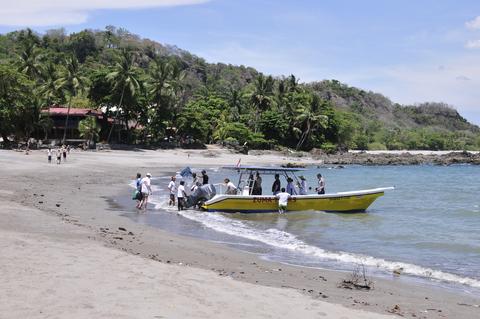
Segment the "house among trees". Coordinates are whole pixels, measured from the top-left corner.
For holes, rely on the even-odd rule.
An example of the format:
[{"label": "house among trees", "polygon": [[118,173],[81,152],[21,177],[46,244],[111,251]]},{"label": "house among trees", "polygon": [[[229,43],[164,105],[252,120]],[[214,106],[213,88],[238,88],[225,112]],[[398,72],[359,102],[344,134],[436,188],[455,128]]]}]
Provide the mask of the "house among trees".
[{"label": "house among trees", "polygon": [[[79,142],[84,140],[80,135],[79,126],[79,122],[91,116],[95,117],[100,127],[103,123],[104,113],[99,110],[83,108],[70,108],[68,116],[66,139],[71,142]],[[42,114],[47,115],[52,121],[52,125],[49,136],[50,139],[62,140],[67,117],[68,109],[66,106],[55,105],[43,110],[42,109]],[[108,119],[109,124],[113,120]]]}]

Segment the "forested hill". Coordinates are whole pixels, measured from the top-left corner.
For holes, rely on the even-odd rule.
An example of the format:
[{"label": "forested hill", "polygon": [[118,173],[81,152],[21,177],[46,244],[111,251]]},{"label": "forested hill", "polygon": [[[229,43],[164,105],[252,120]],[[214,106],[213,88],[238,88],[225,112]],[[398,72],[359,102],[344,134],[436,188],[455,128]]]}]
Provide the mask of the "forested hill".
[{"label": "forested hill", "polygon": [[123,134],[113,134],[93,128],[83,134],[100,140],[117,139],[116,142],[157,144],[173,132],[179,137],[191,137],[200,143],[223,142],[234,144],[248,142],[252,147],[265,148],[283,146],[306,150],[318,147],[330,152],[339,149],[480,149],[480,129],[469,123],[453,108],[443,103],[428,103],[412,106],[396,104],[380,94],[366,91],[332,80],[303,84],[295,76],[275,77],[265,75],[250,67],[208,63],[203,59],[177,47],[165,45],[132,34],[126,30],[109,26],[103,31],[86,30],[68,35],[61,29],[48,31],[44,34],[37,34],[27,29],[0,35],[0,133],[5,140],[8,135],[20,139],[47,131],[51,123],[41,115],[40,109],[55,104],[76,107],[101,107],[110,115],[123,123]]}]

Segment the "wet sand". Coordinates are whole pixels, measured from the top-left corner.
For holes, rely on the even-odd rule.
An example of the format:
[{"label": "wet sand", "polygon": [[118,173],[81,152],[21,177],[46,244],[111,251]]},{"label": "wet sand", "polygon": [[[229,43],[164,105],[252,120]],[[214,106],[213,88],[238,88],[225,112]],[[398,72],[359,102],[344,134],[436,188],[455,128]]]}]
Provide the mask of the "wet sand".
[{"label": "wet sand", "polygon": [[113,318],[222,318],[226,317],[239,318],[297,317],[314,318],[380,318],[399,315],[410,318],[474,318],[480,316],[480,297],[450,292],[443,289],[412,284],[393,278],[389,280],[374,278],[374,290],[361,291],[338,288],[338,284],[348,277],[348,273],[290,266],[261,260],[256,255],[242,252],[214,243],[175,235],[158,229],[132,222],[111,208],[107,200],[124,191],[128,180],[138,171],[167,172],[186,165],[207,166],[233,165],[242,157],[242,164],[257,164],[297,162],[312,162],[309,158],[290,158],[274,153],[262,156],[243,156],[222,150],[192,151],[171,150],[167,151],[147,151],[73,152],[64,165],[47,164],[45,152],[34,151],[29,155],[11,151],[0,151],[0,219],[0,250],[2,254],[0,269],[3,279],[3,288],[0,293],[0,314],[10,318],[34,318],[57,317],[81,318],[90,317]]}]

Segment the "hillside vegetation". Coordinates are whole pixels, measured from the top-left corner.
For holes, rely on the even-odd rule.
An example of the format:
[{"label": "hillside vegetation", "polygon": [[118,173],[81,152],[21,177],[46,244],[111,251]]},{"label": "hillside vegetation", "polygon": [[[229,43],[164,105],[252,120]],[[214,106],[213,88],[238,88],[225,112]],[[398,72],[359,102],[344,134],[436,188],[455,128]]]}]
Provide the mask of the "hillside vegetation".
[{"label": "hillside vegetation", "polygon": [[18,141],[32,136],[39,137],[53,125],[39,110],[56,103],[70,107],[85,107],[100,108],[122,125],[116,125],[113,130],[103,128],[98,137],[108,142],[137,143],[157,145],[172,135],[176,138],[197,143],[225,142],[231,144],[247,144],[255,148],[272,148],[282,146],[303,150],[318,148],[331,152],[341,149],[480,149],[480,129],[469,123],[454,109],[444,103],[429,103],[413,106],[402,106],[377,93],[364,91],[333,80],[303,84],[293,75],[286,77],[274,77],[265,75],[250,67],[208,63],[203,59],[181,49],[141,38],[123,29],[109,26],[103,31],[86,30],[68,35],[61,29],[36,34],[30,30],[22,30],[0,35],[0,133],[5,141],[13,135]]}]

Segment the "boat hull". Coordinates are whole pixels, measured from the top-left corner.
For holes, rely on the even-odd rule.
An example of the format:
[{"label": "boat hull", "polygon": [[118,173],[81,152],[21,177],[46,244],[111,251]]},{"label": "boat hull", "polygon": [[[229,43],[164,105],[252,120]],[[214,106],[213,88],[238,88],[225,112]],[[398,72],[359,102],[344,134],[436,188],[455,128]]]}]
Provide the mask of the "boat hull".
[{"label": "boat hull", "polygon": [[[293,196],[288,202],[287,211],[300,211],[313,210],[331,212],[360,212],[364,211],[379,197],[384,195],[384,191],[392,188],[380,188],[371,190],[321,195],[299,195]],[[278,212],[278,199],[272,195],[254,196],[222,195],[218,195],[204,204],[203,209],[212,212],[228,212],[255,213]]]}]

